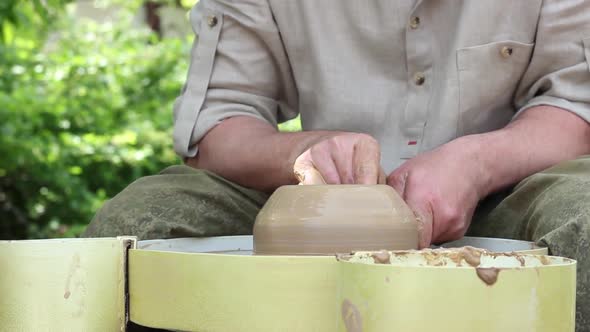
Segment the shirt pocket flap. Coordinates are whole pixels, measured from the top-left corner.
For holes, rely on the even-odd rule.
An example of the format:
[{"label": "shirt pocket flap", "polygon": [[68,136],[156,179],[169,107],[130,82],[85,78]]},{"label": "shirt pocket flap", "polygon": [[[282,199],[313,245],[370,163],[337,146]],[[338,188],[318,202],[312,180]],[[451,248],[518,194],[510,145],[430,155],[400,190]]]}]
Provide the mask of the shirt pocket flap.
[{"label": "shirt pocket flap", "polygon": [[[531,57],[534,46],[534,43],[524,43],[510,40],[506,40],[475,46],[463,48],[457,50],[457,65],[459,71],[471,69],[476,67],[480,67],[485,64],[506,65],[518,65],[524,63],[528,63]],[[491,71],[495,68],[489,68]]]}]

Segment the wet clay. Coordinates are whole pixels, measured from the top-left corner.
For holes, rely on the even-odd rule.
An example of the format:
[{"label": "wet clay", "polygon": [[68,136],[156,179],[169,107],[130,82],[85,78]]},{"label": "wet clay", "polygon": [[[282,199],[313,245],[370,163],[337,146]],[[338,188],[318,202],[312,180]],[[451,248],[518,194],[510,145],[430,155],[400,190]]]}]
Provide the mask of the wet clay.
[{"label": "wet clay", "polygon": [[342,319],[344,323],[347,332],[362,332],[362,318],[358,309],[354,304],[347,299],[342,302],[341,309]]},{"label": "wet clay", "polygon": [[299,157],[296,161],[294,169],[294,174],[297,179],[301,185],[316,185],[327,184],[320,172],[314,167],[310,165],[303,164],[299,163]]},{"label": "wet clay", "polygon": [[[470,266],[475,267],[479,266],[481,261],[481,255],[486,252],[485,250],[468,246],[465,247],[449,249],[424,249],[419,251],[424,257],[428,265],[433,266],[447,266],[447,259],[453,262],[457,267],[461,267],[465,263]],[[400,252],[396,252],[395,255],[403,255],[409,253]]]},{"label": "wet clay", "polygon": [[546,256],[542,255],[543,256],[539,256],[540,261],[543,265],[547,265],[551,264],[549,260]]},{"label": "wet clay", "polygon": [[496,268],[476,268],[476,273],[477,275],[486,285],[491,286],[495,284],[497,280],[498,276],[500,272],[500,269]]},{"label": "wet clay", "polygon": [[71,281],[73,276],[80,267],[80,256],[77,252],[72,258],[67,277],[65,285],[64,293],[63,297],[67,300],[71,295]]},{"label": "wet clay", "polygon": [[376,264],[390,264],[391,262],[390,260],[391,256],[389,252],[384,250],[377,252],[372,254],[373,259]]},{"label": "wet clay", "polygon": [[[520,256],[515,256],[515,257],[519,262],[522,267],[526,266],[525,265],[525,261],[524,257]],[[540,260],[542,261],[542,257]]]},{"label": "wet clay", "polygon": [[[511,268],[533,266],[540,263],[544,265],[552,264],[549,257],[536,255],[529,256],[513,252],[504,253],[490,252],[486,250],[467,246],[467,247],[445,249],[445,248],[414,250],[386,251],[368,252],[354,252],[348,255],[344,254],[340,254],[336,255],[339,261],[355,261],[368,262],[376,264],[388,264],[399,265],[410,264],[416,266],[438,266],[461,267],[469,267],[478,268],[483,266],[488,267],[495,267],[494,263],[498,260],[501,268]],[[530,257],[531,261],[527,262],[527,257]],[[486,257],[485,262],[484,264],[484,255]]]},{"label": "wet clay", "polygon": [[365,251],[418,249],[418,229],[414,214],[403,200],[392,187],[385,185],[294,185],[281,187],[275,191],[257,216],[254,228],[254,253],[265,255],[332,255],[336,253],[348,253],[354,251]]},{"label": "wet clay", "polygon": [[468,246],[461,248],[460,253],[467,264],[472,265],[470,266],[476,267],[480,265],[482,250],[478,249]]}]

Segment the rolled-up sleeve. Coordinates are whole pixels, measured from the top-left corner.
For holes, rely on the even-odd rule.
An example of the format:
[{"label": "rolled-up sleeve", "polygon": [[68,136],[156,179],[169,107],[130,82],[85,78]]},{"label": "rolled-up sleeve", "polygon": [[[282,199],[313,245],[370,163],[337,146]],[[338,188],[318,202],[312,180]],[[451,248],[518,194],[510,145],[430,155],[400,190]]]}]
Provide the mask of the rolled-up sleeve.
[{"label": "rolled-up sleeve", "polygon": [[266,121],[274,126],[278,123],[295,117],[297,113],[297,94],[288,59],[270,8],[266,1],[256,0],[202,0],[191,10],[190,21],[196,36],[191,53],[191,60],[187,77],[181,93],[174,105],[174,146],[176,153],[183,157],[192,157],[197,154],[199,141],[212,128],[225,119],[236,116],[250,116]]},{"label": "rolled-up sleeve", "polygon": [[518,111],[516,116],[528,109],[535,106],[545,105],[554,106],[574,113],[590,123],[590,1],[570,0],[544,0],[538,23],[536,38],[536,43],[530,64],[521,81],[515,97],[515,104]]}]

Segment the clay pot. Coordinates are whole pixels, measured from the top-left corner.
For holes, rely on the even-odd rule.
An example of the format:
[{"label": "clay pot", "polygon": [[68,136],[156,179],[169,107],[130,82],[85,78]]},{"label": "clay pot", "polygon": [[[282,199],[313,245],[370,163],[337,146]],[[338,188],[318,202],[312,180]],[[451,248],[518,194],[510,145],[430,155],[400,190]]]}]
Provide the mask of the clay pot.
[{"label": "clay pot", "polygon": [[413,213],[400,196],[388,185],[306,185],[304,186],[283,186],[276,190],[257,216],[254,228],[254,254],[273,255],[326,255],[366,250],[389,250],[416,249],[418,245],[418,235],[417,224]]}]

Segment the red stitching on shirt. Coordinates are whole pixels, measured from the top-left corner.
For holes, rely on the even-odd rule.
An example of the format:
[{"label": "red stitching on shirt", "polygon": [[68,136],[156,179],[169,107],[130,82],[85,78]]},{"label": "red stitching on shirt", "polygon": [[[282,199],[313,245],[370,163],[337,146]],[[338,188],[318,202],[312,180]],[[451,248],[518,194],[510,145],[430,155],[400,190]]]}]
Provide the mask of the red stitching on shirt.
[{"label": "red stitching on shirt", "polygon": [[417,145],[417,141],[408,141],[407,145]]}]

